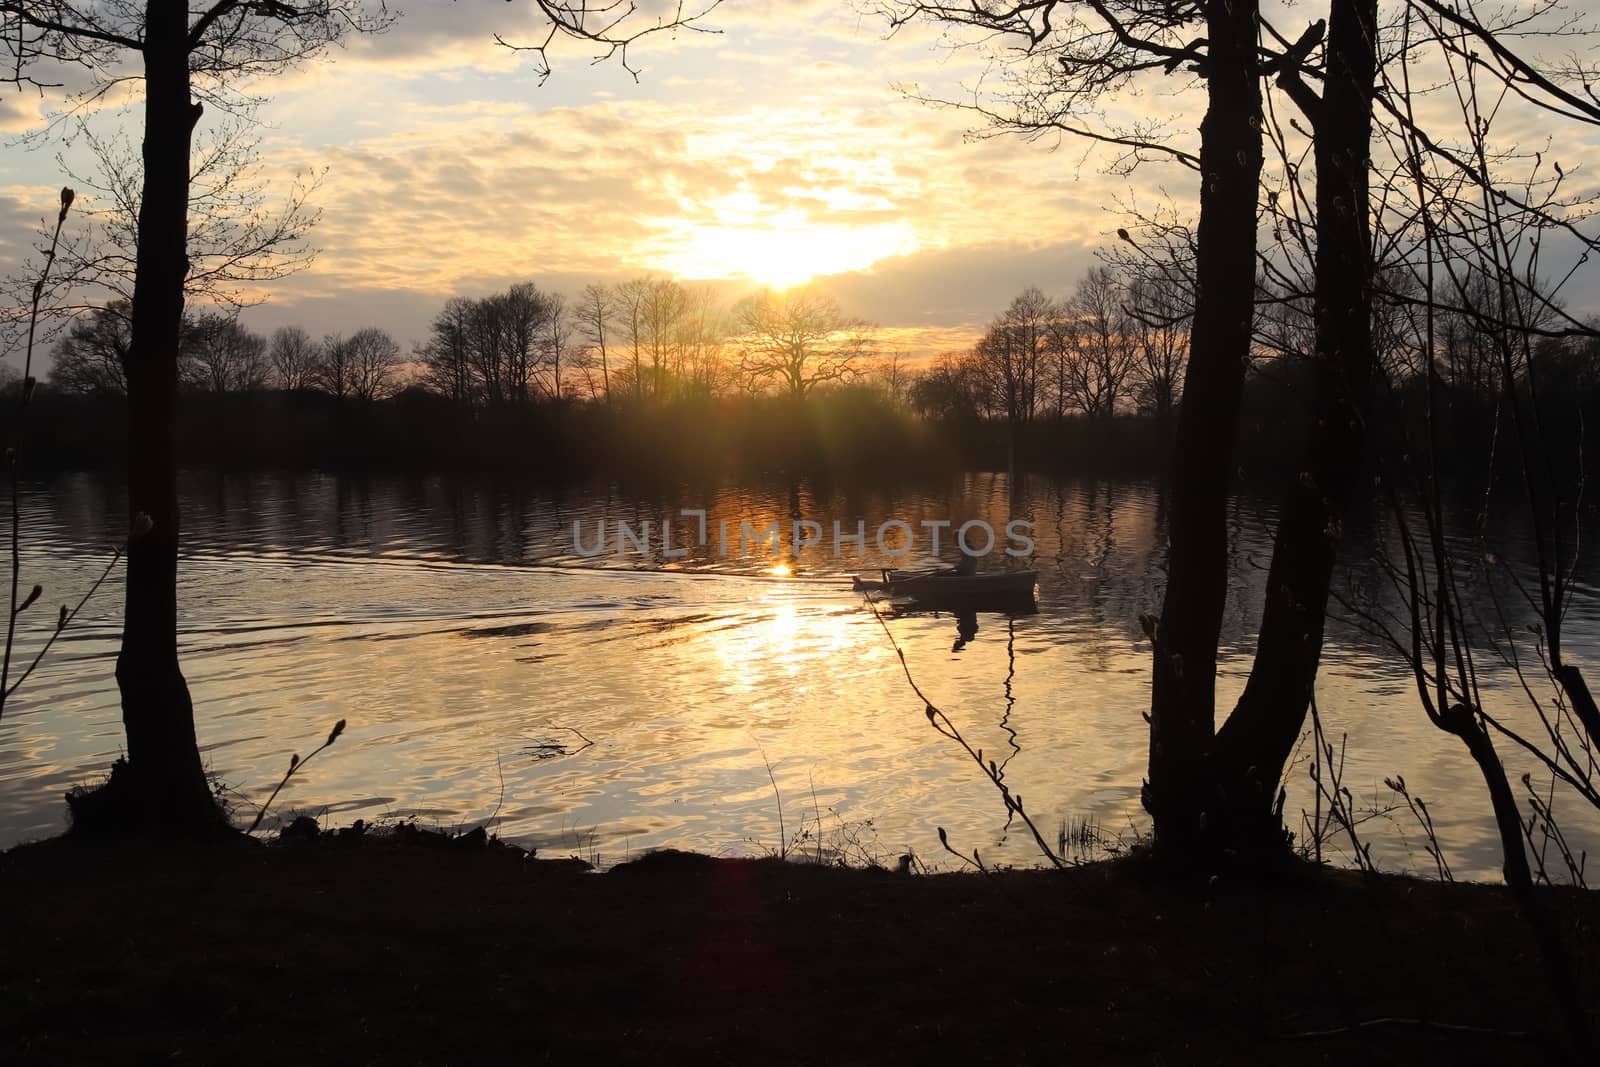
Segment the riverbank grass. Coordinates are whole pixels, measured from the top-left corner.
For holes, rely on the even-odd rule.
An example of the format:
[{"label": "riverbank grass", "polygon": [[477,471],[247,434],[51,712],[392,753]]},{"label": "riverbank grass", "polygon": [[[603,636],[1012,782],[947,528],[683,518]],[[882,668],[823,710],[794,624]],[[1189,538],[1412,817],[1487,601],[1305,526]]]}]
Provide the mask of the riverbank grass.
[{"label": "riverbank grass", "polygon": [[[199,849],[48,842],[0,855],[0,898],[9,927],[0,961],[0,1041],[11,1063],[482,1063],[497,1062],[710,1063],[1035,1062],[1039,1063],[1374,1062],[1552,1063],[1554,1026],[1527,932],[1499,887],[1376,878],[1306,866],[1269,890],[1221,885],[1186,891],[1164,885],[1131,860],[1054,871],[917,875],[660,852],[600,874],[473,840],[398,836],[357,841],[324,835],[292,843]],[[1594,894],[1550,891],[1590,992],[1597,987]]]}]

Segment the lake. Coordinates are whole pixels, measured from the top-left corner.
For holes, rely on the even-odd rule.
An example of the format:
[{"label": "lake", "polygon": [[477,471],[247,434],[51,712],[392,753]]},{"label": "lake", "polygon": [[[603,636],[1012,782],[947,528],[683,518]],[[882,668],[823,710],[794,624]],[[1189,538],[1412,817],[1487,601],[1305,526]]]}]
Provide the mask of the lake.
[{"label": "lake", "polygon": [[[1034,864],[1040,858],[974,764],[930,726],[881,625],[842,576],[893,563],[871,534],[885,519],[900,518],[920,537],[911,561],[928,561],[924,522],[986,520],[1001,534],[1011,518],[1030,521],[1040,579],[1037,614],[978,616],[975,634],[949,614],[901,614],[885,620],[920,686],[1002,771],[1053,844],[1059,829],[1089,820],[1103,838],[1130,840],[1148,826],[1137,800],[1146,762],[1149,650],[1136,617],[1159,609],[1166,516],[1153,483],[1027,480],[1012,498],[1003,475],[971,474],[934,486],[852,489],[816,485],[703,486],[650,495],[607,486],[553,490],[477,477],[184,474],[184,551],[180,593],[181,643],[206,763],[248,820],[295,754],[311,751],[340,717],[349,729],[285,788],[274,814],[310,813],[331,824],[412,818],[450,828],[486,822],[513,842],[609,864],[663,845],[721,854],[757,854],[790,846],[858,862],[911,852],[951,867],[936,832],[996,863]],[[1390,809],[1396,800],[1382,779],[1399,774],[1428,804],[1457,877],[1498,878],[1498,845],[1480,777],[1460,745],[1426,721],[1405,664],[1368,634],[1335,620],[1318,686],[1318,705],[1331,736],[1349,735],[1343,778],[1360,809]],[[70,629],[0,722],[0,844],[45,837],[64,828],[63,791],[99,778],[121,750],[120,708],[112,675],[121,615],[120,569]],[[89,473],[28,484],[23,500],[24,582],[46,586],[29,621],[43,627],[100,572],[125,521],[119,484]],[[1229,708],[1248,674],[1271,539],[1273,502],[1241,494],[1231,510],[1232,562],[1218,707]],[[718,554],[718,530],[789,525],[796,516],[819,522],[823,543],[781,556]],[[1433,872],[1414,819],[1403,806],[1361,825],[1385,869]],[[1367,518],[1336,588],[1387,596],[1376,559],[1391,539],[1381,518]],[[1582,572],[1567,641],[1577,663],[1600,641],[1600,615],[1588,574]],[[1512,722],[1531,714],[1503,670],[1487,684],[1485,700]],[[1306,743],[1287,782],[1291,825],[1313,804]],[[1579,846],[1600,843],[1596,814],[1570,799],[1557,805]],[[616,521],[657,523],[649,550],[615,554]],[[865,544],[833,555],[833,521],[867,527]],[[585,556],[602,519],[608,523],[606,554]],[[704,509],[710,545],[696,546],[699,519],[681,509]],[[1518,532],[1495,533],[1513,559]],[[21,653],[38,646],[37,628],[24,630]],[[658,537],[662,519],[674,527],[670,547]]]}]

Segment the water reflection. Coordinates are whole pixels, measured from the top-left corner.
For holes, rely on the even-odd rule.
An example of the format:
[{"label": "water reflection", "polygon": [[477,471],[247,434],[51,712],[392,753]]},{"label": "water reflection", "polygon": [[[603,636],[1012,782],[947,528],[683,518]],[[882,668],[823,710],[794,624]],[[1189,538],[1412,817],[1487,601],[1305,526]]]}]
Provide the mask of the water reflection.
[{"label": "water reflection", "polygon": [[[761,748],[787,801],[875,824],[886,856],[936,843],[936,825],[1003,862],[1032,862],[1026,842],[1010,840],[992,789],[929,728],[880,629],[842,577],[857,571],[937,563],[926,544],[909,558],[881,553],[870,535],[861,547],[796,546],[788,526],[795,517],[873,528],[885,520],[1032,521],[1039,581],[1036,613],[893,611],[888,620],[920,683],[1048,822],[1092,816],[1113,832],[1142,822],[1136,795],[1145,770],[1148,648],[1136,617],[1159,603],[1166,518],[1160,493],[1149,483],[1063,482],[979,474],[926,486],[686,485],[639,496],[610,485],[556,491],[493,478],[186,475],[184,479],[183,645],[210,769],[256,801],[291,753],[343,716],[351,727],[333,756],[290,784],[281,805],[343,818],[414,815],[454,824],[499,815],[506,836],[559,852],[576,832],[593,833],[605,858],[660,844],[744,852],[775,842],[777,818]],[[1416,708],[1409,675],[1375,639],[1335,620],[1317,696],[1330,730],[1351,734],[1345,779],[1360,804],[1386,801],[1382,777],[1399,773],[1429,803],[1453,868],[1486,877],[1496,868],[1494,834],[1475,768]],[[0,835],[7,843],[60,829],[60,792],[101,772],[121,749],[120,713],[111,674],[120,619],[118,590],[107,588],[0,724]],[[57,600],[93,578],[121,526],[122,490],[94,475],[72,474],[28,489],[24,509],[27,574]],[[1219,708],[1230,707],[1248,673],[1273,521],[1270,503],[1243,495],[1232,506],[1230,596],[1219,682]],[[676,537],[646,554],[585,559],[573,549],[573,523],[671,521]],[[1393,538],[1377,520],[1346,534],[1355,549],[1340,592],[1393,608],[1393,591],[1372,564]],[[779,521],[781,543],[750,558],[725,558],[696,539],[684,509],[705,509],[708,529]],[[1432,866],[1400,825],[1374,822],[1375,853],[1393,868]],[[1592,645],[1600,630],[1592,596],[1577,602],[1570,623],[1573,647]],[[595,744],[555,759],[527,754],[572,729]],[[1288,811],[1310,802],[1303,764],[1290,781]],[[1571,807],[1571,835],[1593,848],[1596,828]],[[1517,693],[1494,677],[1487,697],[1515,710]]]},{"label": "water reflection", "polygon": [[952,648],[952,652],[960,652],[972,640],[976,637],[978,630],[977,613],[974,611],[956,612],[957,636]]}]

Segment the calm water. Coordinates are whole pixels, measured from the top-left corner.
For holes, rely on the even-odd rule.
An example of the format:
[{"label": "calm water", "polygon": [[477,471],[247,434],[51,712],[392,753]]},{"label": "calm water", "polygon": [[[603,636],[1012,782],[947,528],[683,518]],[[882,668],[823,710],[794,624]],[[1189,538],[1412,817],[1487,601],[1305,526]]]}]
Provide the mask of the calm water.
[{"label": "calm water", "polygon": [[[697,489],[650,500],[605,488],[556,494],[507,483],[454,479],[191,475],[184,478],[186,549],[180,593],[184,658],[209,769],[240,794],[241,811],[264,798],[294,752],[307,753],[341,716],[349,731],[284,791],[276,810],[312,812],[336,823],[387,817],[463,826],[495,818],[500,833],[523,844],[612,863],[652,846],[747,854],[777,848],[782,837],[768,764],[777,783],[787,837],[821,824],[823,847],[890,858],[908,849],[938,861],[937,827],[1000,863],[1038,859],[974,767],[930,728],[878,623],[839,575],[886,562],[868,536],[865,560],[808,547],[785,569],[769,558],[719,560],[714,551],[584,559],[573,551],[573,523],[659,519],[707,507],[710,527],[810,518],[821,522],[985,518],[1001,529],[1009,516],[1032,520],[1041,580],[1037,615],[979,615],[977,634],[963,643],[951,615],[901,615],[888,623],[921,686],[1004,772],[1052,839],[1060,822],[1092,817],[1109,836],[1144,827],[1137,796],[1145,767],[1148,649],[1135,619],[1159,604],[1164,514],[1151,484],[1030,482],[1010,505],[1002,476],[973,475],[937,489],[848,493],[813,486]],[[1495,877],[1497,848],[1479,776],[1458,745],[1427,724],[1405,669],[1368,636],[1335,624],[1317,693],[1330,731],[1350,734],[1344,779],[1361,807],[1390,804],[1383,776],[1399,774],[1429,803],[1457,874]],[[118,754],[122,736],[113,671],[122,591],[111,582],[93,602],[0,722],[0,844],[45,836],[63,828],[65,789],[97,778]],[[89,474],[33,486],[24,499],[25,579],[46,585],[39,624],[97,574],[123,521],[119,487]],[[1242,498],[1233,509],[1234,563],[1219,707],[1228,707],[1245,682],[1270,540],[1271,505]],[[1405,810],[1362,827],[1385,867],[1432,870]],[[1356,545],[1345,588],[1382,586],[1369,560],[1384,536],[1379,522]],[[1575,653],[1600,640],[1595,601],[1587,585],[1568,625]],[[1592,846],[1600,841],[1594,817],[1568,802],[1569,833]],[[1312,804],[1303,760],[1289,777],[1289,812]],[[1489,694],[1509,719],[1526,713],[1504,683]],[[696,521],[675,520],[680,550]]]}]

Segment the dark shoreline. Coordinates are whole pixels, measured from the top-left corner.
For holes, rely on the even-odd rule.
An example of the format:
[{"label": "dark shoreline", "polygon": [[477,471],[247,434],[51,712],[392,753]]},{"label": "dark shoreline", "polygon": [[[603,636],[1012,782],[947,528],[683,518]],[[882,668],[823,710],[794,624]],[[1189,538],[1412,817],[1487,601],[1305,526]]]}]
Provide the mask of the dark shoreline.
[{"label": "dark shoreline", "polygon": [[[1174,425],[1147,413],[1119,413],[1115,418],[1042,417],[1020,427],[1012,449],[1004,419],[920,417],[869,389],[845,389],[797,402],[774,397],[686,398],[659,404],[544,402],[491,410],[463,407],[415,388],[374,403],[339,402],[319,393],[183,394],[177,412],[174,443],[180,469],[228,474],[287,475],[326,472],[355,477],[460,477],[555,488],[603,483],[645,496],[728,481],[877,487],[938,485],[967,472],[1004,473],[1013,462],[1018,474],[1057,479],[1167,480]],[[25,476],[41,480],[78,470],[120,478],[126,455],[126,401],[118,395],[67,395],[46,387],[34,401],[34,417],[21,443]],[[1299,472],[1305,433],[1304,390],[1295,386],[1296,368],[1279,367],[1272,375],[1255,375],[1247,385],[1234,453],[1236,489],[1276,498]],[[1481,496],[1486,478],[1517,477],[1519,455],[1496,432],[1506,415],[1498,406],[1456,396],[1438,445],[1454,494],[1467,501]],[[1428,431],[1405,392],[1385,398],[1381,438],[1368,450],[1368,473],[1395,477],[1412,441]],[[1547,420],[1553,460],[1562,478],[1600,472],[1600,453],[1582,450],[1582,420],[1563,407]],[[1584,412],[1600,422],[1600,393],[1586,395]]]},{"label": "dark shoreline", "polygon": [[[0,892],[11,927],[0,963],[0,1037],[12,1063],[278,1063],[699,1062],[856,1063],[924,1061],[1194,1063],[1287,1062],[1551,1062],[1557,1029],[1526,930],[1500,886],[1452,885],[1299,866],[1270,886],[1168,886],[1135,860],[1102,863],[1066,870],[923,876],[664,852],[594,875],[575,862],[526,858],[515,850],[472,843],[369,841],[353,847],[327,837],[302,844],[211,849],[50,841],[0,854]],[[1593,1003],[1600,982],[1599,899],[1580,891],[1547,890]]]}]

